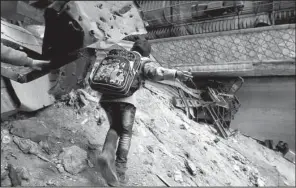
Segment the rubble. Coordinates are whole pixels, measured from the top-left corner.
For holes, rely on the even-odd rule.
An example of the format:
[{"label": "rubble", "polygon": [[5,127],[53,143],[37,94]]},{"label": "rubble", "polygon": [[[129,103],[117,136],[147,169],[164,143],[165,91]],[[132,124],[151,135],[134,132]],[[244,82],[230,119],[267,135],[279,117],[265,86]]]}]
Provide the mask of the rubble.
[{"label": "rubble", "polygon": [[22,169],[21,167],[19,171],[23,180],[29,181],[30,175],[29,171],[25,168],[23,167]]},{"label": "rubble", "polygon": [[94,166],[90,160],[87,160],[88,166],[91,168],[95,167]]},{"label": "rubble", "polygon": [[146,147],[148,148],[147,149],[152,153],[154,153],[154,148],[150,145]]},{"label": "rubble", "polygon": [[180,129],[187,130],[189,129],[189,127],[186,123],[182,123],[180,126]]},{"label": "rubble", "polygon": [[259,187],[257,186],[261,187],[265,185],[265,181],[263,177],[260,176],[259,171],[255,168],[251,168],[249,172],[250,172],[249,175],[250,181],[254,186]]},{"label": "rubble", "polygon": [[240,167],[237,165],[233,165],[233,170],[237,172],[241,171],[240,170]]},{"label": "rubble", "polygon": [[99,121],[99,120],[102,121],[101,119],[101,115],[102,116],[100,111],[96,109],[94,111],[94,118]]},{"label": "rubble", "polygon": [[40,140],[39,145],[47,154],[50,154],[50,150],[49,145],[47,141],[41,141]]},{"label": "rubble", "polygon": [[32,119],[27,119],[19,121],[16,121],[12,123],[12,127],[10,130],[11,134],[18,136],[22,138],[30,139],[31,140],[38,143],[41,141],[45,141],[48,138],[50,131],[43,122],[38,121],[36,118],[30,118]]},{"label": "rubble", "polygon": [[[139,97],[143,104],[140,104],[139,111],[148,110],[148,118],[153,118],[150,123],[146,123],[146,119],[136,125],[140,126],[134,129],[141,130],[133,138],[132,153],[129,157],[132,162],[130,170],[132,177],[130,184],[147,185],[156,185],[155,174],[151,177],[152,171],[166,171],[169,169],[180,168],[173,173],[168,173],[168,177],[172,177],[175,181],[184,185],[190,185],[188,175],[193,182],[198,181],[198,184],[211,185],[221,185],[220,181],[225,179],[225,174],[232,179],[226,183],[233,184],[241,179],[246,182],[247,175],[251,174],[251,180],[254,185],[260,186],[264,186],[264,179],[257,173],[253,172],[251,167],[245,166],[246,162],[246,157],[236,154],[226,145],[221,146],[221,140],[213,136],[212,132],[204,129],[197,123],[191,120],[183,115],[181,120],[185,123],[173,123],[175,118],[179,119],[180,116],[176,109],[169,109],[168,105],[163,101],[169,101],[165,94],[159,94],[157,87],[153,91],[155,99],[154,103],[161,105],[159,108],[147,108],[147,103],[151,101],[151,95],[146,95],[146,101],[144,96]],[[100,110],[92,108],[92,105],[98,103],[99,98],[88,92],[84,89],[78,89],[77,91],[73,90],[63,100],[71,107],[75,107],[80,113],[80,120],[73,119],[72,115],[64,114],[57,114],[57,118],[64,118],[62,124],[66,127],[72,124],[78,130],[61,131],[59,136],[51,140],[64,148],[60,155],[59,150],[54,152],[52,157],[59,155],[59,159],[54,161],[54,165],[60,173],[68,172],[74,176],[67,179],[75,181],[82,177],[78,174],[89,167],[93,169],[93,165],[88,158],[86,149],[97,149],[101,147],[103,143],[103,135],[108,127],[106,121]],[[97,37],[100,29],[105,30],[104,37],[110,41],[117,41],[124,36],[143,28],[142,24],[131,19],[136,16],[139,21],[139,16],[135,8],[122,7],[116,3],[97,2],[91,3],[92,7],[89,9],[87,4],[83,2],[78,2],[77,5],[81,7],[86,16],[95,17],[95,22],[100,24],[100,28],[95,27]],[[28,120],[19,120],[15,122],[11,131],[14,136],[13,141],[23,153],[17,154],[16,158],[22,162],[23,154],[33,154],[45,161],[53,163],[53,162],[42,155],[41,148],[48,154],[50,147],[47,141],[48,134],[52,130],[44,124],[30,119]],[[23,179],[28,179],[29,176],[25,169],[19,170],[10,165],[9,168],[13,186],[20,186]],[[53,186],[58,184],[59,174],[53,178],[44,173],[44,179],[49,178],[51,179],[45,183],[35,182],[31,185],[38,185],[45,184]],[[184,162],[186,168],[180,166],[181,161],[177,160],[176,156],[189,148],[191,150]],[[8,133],[2,136],[1,131],[2,143],[10,143],[11,138]],[[218,98],[215,105],[225,107],[227,106]],[[166,186],[170,186],[164,178],[157,174],[157,176]],[[93,118],[97,120],[98,124],[103,126],[93,128]],[[5,168],[1,166],[1,179],[5,177]],[[198,99],[199,95],[190,90],[188,92]],[[90,137],[85,130],[91,127],[92,133]],[[116,22],[114,18],[121,20],[128,20],[128,24],[124,22]],[[238,163],[233,164],[224,156],[227,156]],[[226,128],[224,119],[221,124],[220,129]],[[88,109],[93,110],[93,114],[84,112]],[[238,148],[246,143],[237,142]],[[68,148],[69,140],[71,144],[78,144]],[[112,13],[110,19],[105,13]],[[198,168],[192,161],[198,161]],[[196,116],[190,108],[191,116]],[[40,166],[37,165],[33,167],[39,170]],[[196,176],[198,171],[203,176]],[[219,169],[217,164],[225,167]],[[204,145],[205,142],[209,144],[206,148]],[[235,175],[230,171],[236,170]],[[56,105],[63,109],[63,105]],[[75,71],[71,73],[75,77]],[[163,129],[166,125],[168,130]],[[98,140],[92,139],[93,137],[98,138]],[[207,180],[213,179],[212,183]],[[119,31],[113,29],[118,27]],[[150,169],[153,163],[153,170]],[[63,117],[70,116],[69,119]],[[189,176],[185,170],[189,171]],[[67,122],[70,119],[74,121]],[[216,120],[212,115],[212,119]],[[221,134],[221,130],[217,131]],[[257,163],[262,162],[258,160]]]},{"label": "rubble", "polygon": [[219,138],[215,138],[213,141],[215,141],[213,142],[217,144],[220,140]]},{"label": "rubble", "polygon": [[172,171],[168,171],[167,174],[168,177],[173,177],[173,172]]},{"label": "rubble", "polygon": [[77,91],[84,95],[85,99],[88,99],[86,100],[96,103],[100,102],[99,101],[99,99],[98,98],[93,96],[85,91],[86,90],[80,89],[77,90]]},{"label": "rubble", "polygon": [[65,171],[65,170],[62,164],[57,164],[57,166],[56,166],[58,170],[60,173],[64,173]]},{"label": "rubble", "polygon": [[8,164],[9,177],[11,181],[11,183],[13,187],[20,186],[22,185],[22,176],[19,171],[18,172],[12,164]]},{"label": "rubble", "polygon": [[242,156],[238,154],[234,155],[233,154],[232,158],[238,161],[243,164],[247,164],[247,160]]},{"label": "rubble", "polygon": [[185,160],[185,164],[186,168],[191,175],[195,176],[197,174],[197,170],[195,165],[194,164],[194,163],[189,160]]},{"label": "rubble", "polygon": [[1,138],[6,135],[9,135],[9,131],[7,129],[3,129],[2,131],[1,129]]},{"label": "rubble", "polygon": [[[133,137],[129,157],[128,170],[129,180],[128,185],[151,186],[174,186],[178,185],[219,186],[223,185],[240,186],[262,186],[277,185],[277,180],[273,180],[275,175],[261,170],[269,168],[271,162],[264,157],[264,153],[275,158],[273,163],[282,166],[279,173],[281,182],[285,181],[289,185],[293,185],[294,180],[290,174],[294,173],[289,162],[273,151],[264,151],[253,139],[245,137],[238,133],[236,137],[237,143],[233,143],[232,137],[227,140],[215,136],[207,124],[201,124],[189,119],[177,109],[169,110],[169,94],[158,92],[164,87],[154,88],[156,93],[151,101],[151,93],[141,89],[137,95],[138,108],[133,131]],[[105,186],[99,172],[94,168],[95,160],[90,154],[98,155],[104,143],[105,135],[109,127],[103,111],[100,106],[90,101],[81,114],[77,114],[76,107],[63,105],[58,108],[52,105],[37,116],[47,122],[53,121],[54,126],[50,124],[45,124],[51,133],[47,140],[36,143],[31,140],[15,136],[11,137],[19,139],[20,146],[14,147],[14,151],[10,152],[10,147],[5,148],[2,159],[4,164],[8,161],[17,161],[25,167],[33,176],[40,172],[48,180],[42,181],[37,178],[32,178],[25,185],[52,186],[62,185],[69,186],[79,184],[79,186]],[[49,163],[45,163],[39,158],[29,156],[30,153],[35,153],[40,156],[49,158]],[[77,93],[73,90],[73,100],[81,106]],[[10,178],[2,180],[2,185],[10,185]],[[102,126],[97,126],[95,121],[102,116]],[[181,130],[182,120],[180,116],[184,119],[184,124],[188,125],[187,129]],[[50,150],[50,156],[46,155],[47,143]],[[260,165],[260,174],[255,172],[256,167]],[[87,117],[89,119],[82,127],[81,124]],[[4,166],[1,174],[6,175]],[[12,158],[11,153],[15,155],[17,159]],[[71,176],[63,176],[70,172]],[[26,159],[26,164],[21,160]],[[62,104],[68,102],[64,100]],[[76,119],[77,115],[81,119]],[[20,148],[23,152],[18,152]]]},{"label": "rubble", "polygon": [[47,181],[46,184],[46,185],[53,186],[57,186],[57,183],[52,179],[51,179]]},{"label": "rubble", "polygon": [[175,181],[180,183],[184,182],[182,175],[182,172],[180,170],[176,170],[174,173],[174,179]]},{"label": "rubble", "polygon": [[1,140],[2,142],[0,143],[5,144],[9,144],[12,140],[10,135],[3,135],[2,137],[1,135]]},{"label": "rubble", "polygon": [[21,138],[14,135],[13,140],[17,146],[18,146],[23,153],[28,154],[32,154],[47,162],[53,163],[53,162],[49,160],[49,159],[42,155],[37,143],[34,142],[28,139]]},{"label": "rubble", "polygon": [[83,107],[87,106],[89,103],[86,99],[84,95],[80,94],[78,94],[80,100],[83,105],[81,106]]},{"label": "rubble", "polygon": [[88,118],[84,119],[81,123],[81,125],[82,125],[86,124],[89,119]]},{"label": "rubble", "polygon": [[168,187],[171,187],[169,183],[167,181],[166,182],[164,178],[157,174],[156,176]]},{"label": "rubble", "polygon": [[14,135],[13,140],[15,143],[19,148],[22,152],[26,154],[31,152],[36,153],[34,152],[38,149],[34,149],[38,147],[37,143],[30,141],[32,140],[22,138],[15,136]]},{"label": "rubble", "polygon": [[86,167],[86,163],[87,155],[86,151],[82,150],[82,149],[75,145],[67,148],[64,148],[62,153],[59,155],[59,159],[63,160],[62,161],[62,163],[66,171],[74,175],[79,173],[85,169]]},{"label": "rubble", "polygon": [[259,187],[264,187],[265,186],[265,182],[263,178],[262,177],[258,177],[260,178],[257,178],[257,181],[255,185]]},{"label": "rubble", "polygon": [[286,159],[295,165],[295,153],[290,150],[284,155],[285,160]]},{"label": "rubble", "polygon": [[91,150],[96,150],[101,147],[101,144],[94,138],[90,136],[89,135],[88,142],[88,148]]},{"label": "rubble", "polygon": [[1,181],[7,178],[8,177],[8,173],[7,168],[5,165],[1,164]]}]

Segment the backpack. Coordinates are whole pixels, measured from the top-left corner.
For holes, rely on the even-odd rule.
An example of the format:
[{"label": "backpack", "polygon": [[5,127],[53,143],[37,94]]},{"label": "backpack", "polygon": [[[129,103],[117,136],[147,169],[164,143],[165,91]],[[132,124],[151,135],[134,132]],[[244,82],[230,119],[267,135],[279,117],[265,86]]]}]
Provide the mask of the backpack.
[{"label": "backpack", "polygon": [[123,49],[111,49],[107,55],[95,69],[92,76],[89,79],[90,87],[95,90],[101,93],[116,97],[127,97],[132,95],[141,85],[143,79],[142,78],[140,72],[141,67],[143,67],[143,63],[141,66],[141,56],[137,53],[133,52]]}]

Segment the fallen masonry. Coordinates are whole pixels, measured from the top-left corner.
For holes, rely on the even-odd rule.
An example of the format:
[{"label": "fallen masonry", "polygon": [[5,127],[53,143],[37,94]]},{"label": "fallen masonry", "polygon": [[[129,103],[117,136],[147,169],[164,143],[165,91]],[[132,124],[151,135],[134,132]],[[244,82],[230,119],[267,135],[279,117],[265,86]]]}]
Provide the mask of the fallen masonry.
[{"label": "fallen masonry", "polygon": [[[170,109],[170,105],[167,101],[171,98],[162,85],[151,86],[156,95],[145,89],[141,90],[138,95],[139,111],[134,129],[138,129],[133,136],[133,142],[131,146],[130,165],[130,185],[180,186],[184,185],[199,186],[211,185],[215,186],[230,185],[266,186],[277,185],[279,179],[280,185],[291,185],[295,182],[290,175],[294,169],[289,162],[284,159],[275,152],[242,135],[238,131],[226,140],[214,135],[209,124],[200,124],[189,118],[180,110],[176,108]],[[18,134],[26,139],[12,134],[17,132],[11,130],[24,120],[15,118],[11,123],[2,123],[1,128],[2,137],[1,152],[1,182],[3,186],[20,184],[24,186],[32,185],[63,186],[78,185],[85,186],[105,186],[104,180],[100,178],[100,173],[95,170],[95,157],[100,153],[104,140],[103,133],[107,131],[108,127],[105,116],[98,105],[98,112],[94,111],[94,104],[90,100],[88,105],[82,107],[84,112],[78,110],[73,103],[68,103],[65,99],[72,100],[66,97],[62,101],[38,113],[35,117],[25,118],[31,123],[30,127],[41,126],[39,122],[44,122],[44,126],[50,130],[43,139],[30,140],[30,137],[36,138],[35,134]],[[25,174],[30,174],[29,180],[23,178],[18,168],[25,168]],[[276,162],[272,163],[263,158],[265,152],[274,158]],[[98,126],[96,122],[98,113],[102,116],[102,125]],[[182,122],[187,125],[187,129],[179,129]],[[38,178],[31,177],[48,177],[48,181],[42,181]],[[272,165],[278,166],[277,171],[270,171]],[[84,125],[80,123],[86,118],[90,119]],[[80,92],[74,92],[71,96],[79,95]],[[49,154],[44,148],[49,147]],[[86,87],[85,92],[91,93]],[[35,121],[36,117],[41,121]],[[249,156],[255,151],[255,155]],[[27,163],[21,163],[24,159]],[[155,109],[156,104],[160,107]],[[56,145],[51,145],[52,141]],[[12,168],[7,164],[12,164]],[[152,133],[149,129],[153,129]]]},{"label": "fallen masonry", "polygon": [[[129,164],[129,171],[130,179],[128,186],[138,185],[143,186],[257,186],[268,186],[295,185],[295,168],[275,152],[238,133],[232,135],[229,130],[230,124],[240,106],[240,102],[235,94],[243,84],[243,79],[239,77],[231,83],[222,83],[216,80],[209,80],[204,88],[197,88],[194,83],[189,88],[190,83],[145,83],[145,87],[140,91],[137,97],[139,108],[133,134]],[[32,114],[20,113],[10,117],[9,121],[1,122],[1,186],[106,186],[106,182],[101,178],[100,169],[96,169],[96,159],[102,149],[105,134],[109,126],[107,119],[98,102],[100,95],[91,92],[85,81],[87,69],[92,66],[92,58],[83,59],[94,54],[93,50],[81,50],[78,59],[71,63],[67,60],[61,62],[69,64],[55,64],[54,68],[60,68],[56,72],[48,74],[49,70],[39,72],[33,71],[29,68],[18,68],[1,63],[1,75],[6,77],[0,80],[6,85],[0,90],[5,92],[5,112],[14,113],[19,110],[32,111],[43,109]],[[80,16],[74,16],[78,23],[87,21],[87,17],[95,17],[95,26],[93,30],[85,32],[83,46],[89,45],[88,42],[103,38],[103,42],[92,44],[98,48],[107,48],[109,42],[118,43],[123,37],[132,33],[140,34],[145,32],[137,10],[127,4],[102,2],[97,1],[89,3],[74,1],[64,8],[72,15],[76,13],[73,7],[78,6],[85,13]],[[49,50],[43,53],[51,53],[52,45],[59,49],[55,52],[68,51],[64,47],[68,32],[65,36],[59,35],[61,40],[54,40],[49,37],[43,45]],[[12,26],[7,28],[1,35],[1,39],[12,27],[18,32],[22,27]],[[35,96],[44,96],[40,102],[38,97],[28,97],[25,93],[30,93]],[[39,93],[31,88],[37,85],[42,88]],[[58,92],[60,100],[53,99],[53,93]],[[12,89],[19,100],[11,99]],[[13,37],[26,38],[21,33]],[[53,31],[58,31],[55,23]],[[32,54],[34,49],[28,47]],[[41,49],[35,49],[39,54]],[[59,1],[54,4],[59,5]],[[4,38],[9,41],[9,37]]]},{"label": "fallen masonry", "polygon": [[[86,162],[87,156],[87,152],[76,146],[75,145],[68,148],[63,149],[63,151],[59,156],[59,158],[63,164],[64,167],[66,171],[72,174],[77,174],[86,168],[87,160]],[[62,169],[62,167],[60,163],[59,165],[59,169]]]},{"label": "fallen masonry", "polygon": [[[232,120],[240,107],[240,103],[238,99],[234,94],[242,87],[244,80],[240,77],[232,80],[225,83],[220,82],[216,80],[209,80],[205,88],[195,88],[195,92],[200,94],[199,96],[193,95],[192,92],[185,92],[190,89],[178,89],[179,95],[172,98],[172,102],[175,107],[184,110],[184,111],[189,119],[193,119],[198,122],[203,121],[214,125],[221,137],[226,138],[230,136],[230,132],[226,130],[229,129],[231,120]],[[232,85],[228,84],[232,82]],[[183,127],[186,129],[186,126]]]}]

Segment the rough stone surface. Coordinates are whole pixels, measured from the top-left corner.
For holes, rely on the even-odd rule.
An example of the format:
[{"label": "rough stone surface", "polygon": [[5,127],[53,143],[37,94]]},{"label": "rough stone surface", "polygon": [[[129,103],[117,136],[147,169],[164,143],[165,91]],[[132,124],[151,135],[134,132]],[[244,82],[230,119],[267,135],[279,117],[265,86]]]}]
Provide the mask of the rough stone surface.
[{"label": "rough stone surface", "polygon": [[196,167],[193,162],[189,161],[190,160],[185,160],[185,165],[189,173],[194,176],[196,175],[197,171]]},{"label": "rough stone surface", "polygon": [[182,176],[182,172],[179,170],[178,170],[174,172],[174,180],[177,182],[182,183],[184,181]]},{"label": "rough stone surface", "polygon": [[64,167],[66,171],[72,174],[77,174],[84,170],[86,167],[87,152],[77,146],[72,146],[67,148],[66,149],[65,147],[64,152],[61,153],[59,157],[62,161]]},{"label": "rough stone surface", "polygon": [[5,166],[1,164],[1,181],[7,178],[8,172],[5,168]]},{"label": "rough stone surface", "polygon": [[61,173],[65,172],[64,168],[62,164],[57,164],[57,166],[55,167],[57,167],[59,172]]},{"label": "rough stone surface", "polygon": [[7,118],[10,115],[16,112],[17,106],[15,102],[11,96],[8,89],[6,88],[2,88],[2,76],[1,79],[1,119],[3,120]]},{"label": "rough stone surface", "polygon": [[[153,84],[155,95],[148,90],[142,88],[136,95],[138,104],[135,123],[133,128],[136,133],[133,137],[128,158],[127,173],[129,180],[126,186],[165,186],[164,182],[160,180],[158,176],[162,177],[171,187],[176,186],[257,186],[263,185],[268,186],[281,186],[286,185],[295,186],[295,168],[292,164],[277,153],[260,145],[254,140],[239,133],[235,137],[231,137],[226,140],[221,139],[216,145],[214,141],[216,137],[205,124],[200,124],[188,119],[182,110],[176,109],[170,109],[170,98],[175,95],[172,88],[166,88],[162,85]],[[36,118],[45,122],[51,133],[48,141],[51,154],[46,156],[52,163],[31,155],[32,150],[31,143],[27,143],[28,139],[18,139],[18,147],[11,143],[6,145],[1,154],[1,164],[13,163],[17,167],[25,167],[30,173],[30,181],[22,181],[22,186],[43,186],[47,183],[52,186],[96,186],[102,187],[106,185],[95,162],[96,156],[101,154],[102,149],[109,126],[108,121],[104,121],[101,126],[97,126],[94,114],[94,106],[87,106],[91,113],[77,114],[74,106],[59,106],[61,107],[51,106],[37,114]],[[190,160],[196,167],[197,175],[193,176],[187,172],[184,159]],[[95,139],[93,143],[99,144],[94,151],[89,149],[90,139]],[[185,120],[191,129],[181,131],[180,126]],[[57,164],[63,165],[67,173],[58,173]],[[9,178],[5,178],[0,184],[10,186]],[[0,127],[6,130],[9,126],[2,123]],[[86,118],[90,119],[82,126],[81,122]],[[67,172],[71,171],[80,173],[74,175]],[[72,138],[75,142],[75,146],[69,142]],[[40,148],[41,155],[46,155]],[[61,155],[61,148],[65,148]],[[89,155],[87,160],[86,150]],[[86,166],[85,171],[81,171]],[[91,163],[87,164],[88,159]]]},{"label": "rough stone surface", "polygon": [[189,129],[189,127],[186,123],[182,123],[180,126],[180,129],[187,130]]},{"label": "rough stone surface", "polygon": [[46,140],[49,135],[50,131],[46,126],[44,123],[36,121],[38,120],[36,119],[27,119],[25,120],[17,121],[13,122],[12,127],[11,131],[10,129],[11,134],[24,138],[29,139],[35,142],[38,142]]},{"label": "rough stone surface", "polygon": [[0,139],[2,140],[2,144],[6,144],[10,143],[12,139],[11,138],[9,135],[5,135]]}]

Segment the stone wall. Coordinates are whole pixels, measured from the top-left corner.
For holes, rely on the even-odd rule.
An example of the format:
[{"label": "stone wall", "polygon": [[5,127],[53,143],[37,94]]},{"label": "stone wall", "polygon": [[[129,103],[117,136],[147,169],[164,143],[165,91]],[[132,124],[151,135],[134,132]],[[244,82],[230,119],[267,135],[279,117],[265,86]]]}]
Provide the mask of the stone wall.
[{"label": "stone wall", "polygon": [[[231,65],[237,71],[247,71],[246,66],[252,69],[256,66],[265,69],[269,69],[269,64],[277,73],[272,74],[281,74],[279,70],[286,69],[290,70],[289,74],[295,75],[295,52],[295,25],[283,25],[279,26],[274,26],[231,31],[215,33],[195,35],[181,37],[151,40],[154,57],[164,66],[181,69],[186,69],[190,68],[196,72],[201,71],[201,66],[204,71],[210,71],[205,68],[216,67],[221,71],[221,66]],[[265,75],[262,71],[254,74]],[[268,64],[267,67],[261,64]]]}]

